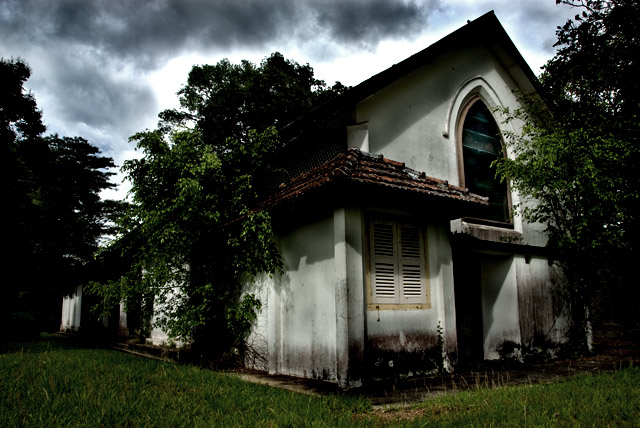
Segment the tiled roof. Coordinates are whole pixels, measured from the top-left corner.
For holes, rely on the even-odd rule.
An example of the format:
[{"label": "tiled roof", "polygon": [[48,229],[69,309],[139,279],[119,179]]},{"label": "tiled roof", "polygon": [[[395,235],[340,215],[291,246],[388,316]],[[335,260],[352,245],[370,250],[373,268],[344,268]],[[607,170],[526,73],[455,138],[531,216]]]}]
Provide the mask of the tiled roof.
[{"label": "tiled roof", "polygon": [[309,193],[336,184],[350,184],[385,190],[394,190],[400,192],[407,192],[416,196],[431,197],[483,206],[488,205],[487,198],[471,193],[467,189],[450,184],[446,181],[426,176],[425,172],[419,172],[406,167],[403,163],[385,158],[381,155],[366,153],[354,148],[340,154],[331,160],[295,178],[288,183],[281,185],[279,190],[259,205],[259,209],[269,209],[287,202],[295,200]]}]

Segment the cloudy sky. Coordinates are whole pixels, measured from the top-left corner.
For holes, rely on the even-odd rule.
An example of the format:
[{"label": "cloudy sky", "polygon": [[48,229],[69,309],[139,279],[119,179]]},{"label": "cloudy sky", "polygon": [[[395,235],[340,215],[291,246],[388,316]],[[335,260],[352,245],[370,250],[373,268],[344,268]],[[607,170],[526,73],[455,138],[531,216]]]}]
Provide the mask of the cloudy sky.
[{"label": "cloudy sky", "polygon": [[[121,165],[124,160],[135,155],[127,138],[136,132],[156,126],[158,112],[178,105],[176,94],[193,64],[214,64],[225,57],[235,63],[243,59],[258,63],[272,52],[279,51],[287,58],[313,67],[317,77],[332,85],[337,80],[347,85],[354,85],[419,51],[457,28],[492,9],[536,75],[540,68],[554,53],[555,29],[576,13],[574,9],[556,4],[554,0],[5,0],[0,0],[0,58],[22,58],[31,66],[32,76],[26,86],[34,93],[49,133],[84,137]],[[119,197],[128,186],[122,184],[120,193],[108,193],[106,197]]]}]

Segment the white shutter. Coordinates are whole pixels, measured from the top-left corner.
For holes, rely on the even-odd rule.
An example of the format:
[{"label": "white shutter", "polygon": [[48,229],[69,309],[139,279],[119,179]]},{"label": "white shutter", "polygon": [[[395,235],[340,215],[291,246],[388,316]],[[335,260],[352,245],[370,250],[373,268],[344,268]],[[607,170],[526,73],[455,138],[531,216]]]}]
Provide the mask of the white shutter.
[{"label": "white shutter", "polygon": [[421,229],[417,226],[389,221],[381,221],[377,220],[370,223],[370,262],[371,300],[372,304],[402,304],[421,305],[426,303],[427,288],[425,253],[424,241]]},{"label": "white shutter", "polygon": [[397,303],[399,295],[397,286],[398,282],[397,277],[397,251],[395,227],[392,222],[373,222],[371,230],[372,290],[373,300],[378,303]]},{"label": "white shutter", "polygon": [[401,225],[399,228],[399,244],[400,248],[399,255],[400,280],[401,296],[400,303],[422,303],[425,289],[426,282],[424,264],[424,253],[423,242],[419,228],[414,226]]}]

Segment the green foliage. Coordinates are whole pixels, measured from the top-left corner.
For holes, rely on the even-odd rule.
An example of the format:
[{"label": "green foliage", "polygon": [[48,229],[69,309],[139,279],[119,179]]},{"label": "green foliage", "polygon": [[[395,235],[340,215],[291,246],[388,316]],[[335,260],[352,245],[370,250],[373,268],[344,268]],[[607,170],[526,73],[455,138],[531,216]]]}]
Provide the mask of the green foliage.
[{"label": "green foliage", "polygon": [[557,31],[560,49],[555,57],[547,63],[541,81],[544,87],[544,101],[536,96],[522,95],[524,107],[517,111],[503,111],[508,120],[522,126],[522,133],[506,135],[508,148],[514,157],[497,162],[499,175],[511,182],[513,188],[519,192],[524,201],[519,208],[526,220],[544,223],[549,237],[549,245],[557,251],[568,279],[568,296],[572,305],[576,331],[583,331],[588,320],[581,308],[588,308],[587,314],[600,318],[613,318],[624,322],[629,330],[637,326],[639,309],[632,299],[634,279],[629,268],[637,258],[640,184],[636,170],[640,155],[639,133],[640,93],[638,85],[640,45],[638,26],[640,11],[637,1],[567,1],[561,3],[579,6],[584,10]]},{"label": "green foliage", "polygon": [[[572,118],[578,121],[593,116],[616,117],[615,121],[598,123],[606,129],[632,126],[627,130],[637,134],[638,111],[640,104],[640,83],[637,78],[640,73],[640,65],[637,60],[640,55],[640,42],[637,37],[640,32],[640,8],[637,0],[557,0],[556,2],[577,7],[575,19],[558,28],[556,46],[560,47],[556,56],[545,65],[541,79],[548,94],[548,100],[556,111],[575,113]],[[570,122],[574,128],[579,122]]]},{"label": "green foliage", "polygon": [[0,139],[3,144],[3,151],[16,147],[11,145],[17,141],[23,141],[37,137],[44,132],[45,128],[41,120],[41,113],[37,108],[34,96],[30,93],[25,93],[24,84],[30,77],[31,71],[27,64],[21,60],[10,60],[0,59],[0,92],[4,96],[0,98]]},{"label": "green foliage", "polygon": [[[144,157],[126,162],[123,169],[132,183],[133,208],[124,220],[122,236],[112,246],[131,256],[131,267],[123,278],[113,278],[103,286],[94,283],[90,291],[98,294],[106,311],[119,301],[124,301],[128,312],[144,301],[147,308],[155,307],[155,325],[164,329],[172,339],[191,342],[193,347],[216,358],[232,355],[242,355],[244,340],[260,306],[259,300],[253,295],[242,295],[242,284],[254,282],[259,275],[275,273],[281,268],[281,261],[272,237],[271,219],[268,213],[253,210],[267,190],[268,177],[273,174],[271,157],[280,146],[276,126],[283,126],[344,89],[340,83],[329,89],[323,82],[314,78],[312,67],[298,65],[276,53],[267,58],[258,66],[245,61],[235,66],[225,59],[215,65],[194,66],[184,87],[179,91],[180,109],[161,112],[158,129],[138,133],[131,138]],[[143,309],[142,318],[151,315]]]},{"label": "green foliage", "polygon": [[113,173],[107,171],[114,166],[112,158],[100,156],[100,150],[79,137],[42,136],[45,129],[33,95],[26,92],[23,86],[30,76],[30,68],[20,60],[1,60],[0,62],[0,136],[2,181],[6,186],[7,209],[3,210],[3,222],[6,231],[4,243],[8,250],[3,258],[3,270],[10,279],[2,289],[2,301],[19,314],[22,321],[11,322],[12,316],[8,321],[9,330],[14,332],[25,319],[32,318],[40,329],[54,329],[59,327],[60,308],[51,302],[59,301],[62,294],[80,283],[87,274],[87,266],[93,262],[93,256],[98,247],[98,238],[111,231],[109,221],[121,211],[121,205],[114,201],[101,201],[99,194],[102,190],[115,186],[108,180]]},{"label": "green foliage", "polygon": [[181,109],[164,111],[159,115],[162,120],[161,127],[172,127],[178,124],[195,123],[200,132],[205,143],[223,149],[228,139],[232,141],[245,141],[249,129],[261,131],[273,125],[279,129],[324,102],[347,89],[338,82],[330,88],[322,81],[315,78],[312,68],[308,65],[300,65],[293,61],[285,59],[280,53],[273,53],[257,66],[247,61],[243,61],[239,64],[232,64],[226,59],[214,65],[194,66],[189,74],[187,84],[178,92]]},{"label": "green foliage", "polygon": [[[251,281],[261,272],[274,273],[281,264],[272,238],[268,213],[250,212],[259,197],[254,189],[254,174],[268,166],[262,164],[262,152],[271,150],[277,143],[275,130],[269,129],[260,134],[251,130],[244,144],[228,142],[229,147],[236,145],[236,149],[216,154],[211,146],[203,144],[198,130],[180,129],[167,135],[157,130],[137,134],[132,139],[145,154],[142,159],[128,161],[123,168],[132,180],[133,208],[132,217],[137,223],[129,233],[138,234],[141,245],[132,273],[118,284],[125,285],[124,296],[138,295],[153,296],[159,311],[158,325],[170,332],[173,338],[181,340],[201,340],[216,347],[215,351],[241,347],[248,324],[260,303],[251,296],[240,297],[241,281]],[[211,340],[212,329],[216,329],[215,342]]]}]

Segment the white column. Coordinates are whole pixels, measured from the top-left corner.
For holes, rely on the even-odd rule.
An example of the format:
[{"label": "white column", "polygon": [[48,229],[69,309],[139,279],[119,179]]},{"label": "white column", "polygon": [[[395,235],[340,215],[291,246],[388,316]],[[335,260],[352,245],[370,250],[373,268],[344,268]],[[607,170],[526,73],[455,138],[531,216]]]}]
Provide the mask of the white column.
[{"label": "white column", "polygon": [[334,211],[334,255],[336,274],[335,300],[336,308],[336,370],[339,386],[344,387],[356,387],[361,385],[361,374],[359,370],[362,366],[364,347],[364,297],[362,235],[362,215],[359,209],[339,208]]}]

